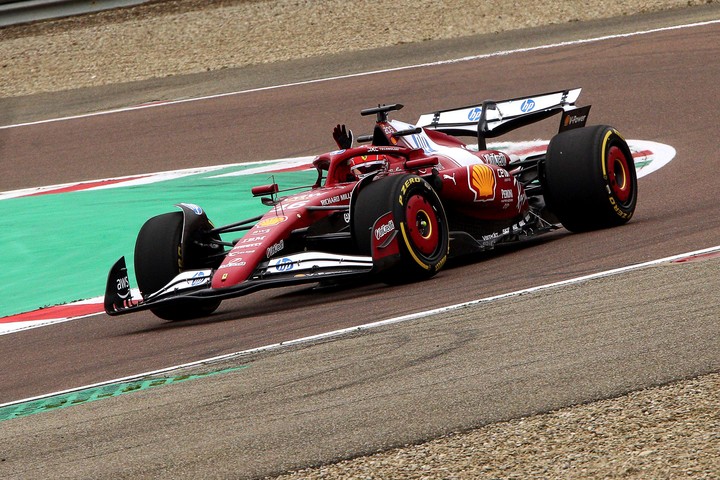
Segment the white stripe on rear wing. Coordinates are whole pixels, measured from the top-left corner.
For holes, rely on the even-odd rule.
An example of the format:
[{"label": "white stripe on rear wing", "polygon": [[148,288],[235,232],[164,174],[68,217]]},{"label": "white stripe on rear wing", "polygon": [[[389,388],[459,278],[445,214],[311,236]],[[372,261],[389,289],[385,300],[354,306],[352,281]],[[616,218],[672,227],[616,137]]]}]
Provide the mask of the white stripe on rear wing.
[{"label": "white stripe on rear wing", "polygon": [[454,109],[444,110],[421,115],[416,125],[442,131],[478,135],[478,123],[481,119],[483,111],[483,104],[486,108],[485,115],[485,131],[488,137],[493,136],[492,132],[511,121],[526,116],[530,117],[545,112],[574,109],[575,103],[581,92],[581,88],[573,89],[499,101],[486,100],[481,104]]}]

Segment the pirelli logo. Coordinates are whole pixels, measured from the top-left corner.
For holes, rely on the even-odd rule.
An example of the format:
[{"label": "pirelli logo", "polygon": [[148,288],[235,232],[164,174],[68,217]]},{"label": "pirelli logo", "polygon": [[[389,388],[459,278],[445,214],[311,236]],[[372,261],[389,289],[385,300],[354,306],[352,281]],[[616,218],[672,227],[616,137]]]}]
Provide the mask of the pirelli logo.
[{"label": "pirelli logo", "polygon": [[495,196],[496,179],[493,169],[487,165],[483,164],[476,164],[468,167],[468,173],[469,187],[475,196],[474,201],[478,202],[494,200]]}]

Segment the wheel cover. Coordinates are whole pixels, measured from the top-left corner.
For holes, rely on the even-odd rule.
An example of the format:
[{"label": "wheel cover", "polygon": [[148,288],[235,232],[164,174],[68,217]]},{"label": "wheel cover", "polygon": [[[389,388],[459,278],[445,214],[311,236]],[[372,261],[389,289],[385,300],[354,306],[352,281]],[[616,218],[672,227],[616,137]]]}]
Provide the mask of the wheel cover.
[{"label": "wheel cover", "polygon": [[423,255],[428,256],[434,254],[439,246],[440,240],[440,235],[437,216],[432,206],[424,196],[420,195],[414,195],[407,201],[406,216],[406,223],[408,228],[410,240],[415,248]]},{"label": "wheel cover", "polygon": [[607,157],[607,164],[608,180],[611,191],[615,198],[622,203],[626,203],[630,199],[632,191],[632,182],[628,160],[622,149],[616,146],[612,146],[609,151]]}]

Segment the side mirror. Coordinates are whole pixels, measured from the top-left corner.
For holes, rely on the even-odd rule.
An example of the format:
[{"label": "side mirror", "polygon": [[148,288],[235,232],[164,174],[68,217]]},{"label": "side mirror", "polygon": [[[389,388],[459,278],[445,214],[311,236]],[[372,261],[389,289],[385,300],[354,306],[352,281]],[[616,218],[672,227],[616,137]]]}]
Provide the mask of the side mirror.
[{"label": "side mirror", "polygon": [[279,193],[279,186],[275,183],[266,185],[258,186],[252,188],[251,191],[254,197],[266,195],[273,195]]}]

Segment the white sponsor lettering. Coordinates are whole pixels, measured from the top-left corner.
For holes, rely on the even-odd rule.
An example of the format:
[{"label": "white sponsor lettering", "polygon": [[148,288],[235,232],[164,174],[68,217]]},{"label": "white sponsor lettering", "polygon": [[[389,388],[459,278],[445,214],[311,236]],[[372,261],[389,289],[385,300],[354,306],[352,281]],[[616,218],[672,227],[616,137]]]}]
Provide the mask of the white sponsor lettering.
[{"label": "white sponsor lettering", "polygon": [[243,243],[237,247],[239,252],[240,249],[250,248],[255,247],[262,246],[262,243],[260,242],[255,242],[253,243]]},{"label": "white sponsor lettering", "polygon": [[266,237],[263,235],[259,236],[252,236],[244,237],[241,241],[240,243],[243,244],[255,243],[263,241]]},{"label": "white sponsor lettering", "polygon": [[219,267],[219,269],[231,268],[236,267],[242,267],[246,265],[246,263],[247,262],[234,260],[230,262],[225,264],[224,264]]},{"label": "white sponsor lettering", "polygon": [[267,248],[266,253],[266,257],[269,258],[281,251],[284,247],[284,240],[279,240],[281,241]]},{"label": "white sponsor lettering", "polygon": [[320,202],[322,206],[326,206],[327,205],[336,203],[340,201],[340,196],[334,196],[326,199],[322,199]]},{"label": "white sponsor lettering", "polygon": [[348,192],[337,195],[321,200],[320,202],[322,206],[330,205],[336,203],[343,201],[347,201],[350,200],[352,194],[351,192]]},{"label": "white sponsor lettering", "polygon": [[117,290],[120,290],[129,288],[129,280],[127,276],[117,279]]},{"label": "white sponsor lettering", "polygon": [[379,240],[386,235],[391,232],[395,230],[394,222],[391,219],[388,223],[381,226],[376,229],[374,233],[377,240]]},{"label": "white sponsor lettering", "polygon": [[480,155],[486,163],[492,164],[503,167],[507,165],[507,157],[500,153],[491,152]]}]

